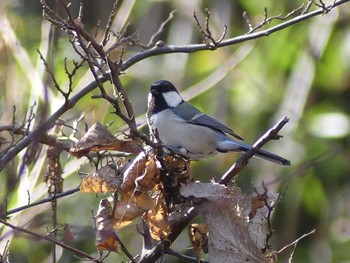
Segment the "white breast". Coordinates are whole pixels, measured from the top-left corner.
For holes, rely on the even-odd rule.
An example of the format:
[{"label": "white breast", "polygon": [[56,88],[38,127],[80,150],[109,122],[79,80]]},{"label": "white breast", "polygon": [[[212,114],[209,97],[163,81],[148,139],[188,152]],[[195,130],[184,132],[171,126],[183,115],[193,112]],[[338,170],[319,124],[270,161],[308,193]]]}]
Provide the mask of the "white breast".
[{"label": "white breast", "polygon": [[192,159],[199,159],[213,155],[216,153],[217,142],[218,138],[218,133],[208,128],[201,126],[190,124],[186,122],[181,119],[170,110],[165,110],[153,116],[150,121],[152,125],[153,129],[156,128],[158,132],[159,138],[163,143],[163,144],[174,147],[183,148],[189,152],[185,155]]}]

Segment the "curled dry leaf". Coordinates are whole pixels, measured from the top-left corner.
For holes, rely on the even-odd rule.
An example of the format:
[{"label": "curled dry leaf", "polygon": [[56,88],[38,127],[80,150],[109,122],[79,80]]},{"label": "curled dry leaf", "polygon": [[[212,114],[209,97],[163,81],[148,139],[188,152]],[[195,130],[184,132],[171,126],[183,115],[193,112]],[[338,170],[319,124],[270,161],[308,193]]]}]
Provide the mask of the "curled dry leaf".
[{"label": "curled dry leaf", "polygon": [[79,140],[77,144],[70,149],[70,153],[74,156],[79,158],[86,155],[90,152],[97,152],[105,150],[111,150],[136,154],[140,152],[141,148],[136,141],[132,140],[120,140],[116,138],[102,125],[97,123],[91,127],[83,137]]},{"label": "curled dry leaf", "polygon": [[133,160],[124,173],[124,177],[123,182],[120,188],[122,192],[134,191],[137,186],[137,192],[145,192],[151,190],[158,184],[160,180],[159,175],[159,171],[157,163],[156,156],[153,154],[148,155],[144,152],[140,152],[137,157]]},{"label": "curled dry leaf", "polygon": [[249,221],[249,215],[252,210],[252,197],[245,196],[238,187],[231,186],[231,187],[215,183],[196,183],[191,182],[181,187],[180,192],[185,197],[202,198],[199,209],[208,227],[209,233],[208,239],[209,261],[218,263],[225,262],[268,262],[261,250],[264,246],[266,236],[263,230],[263,224],[268,210],[265,206],[261,208],[255,207],[255,215],[253,219]]},{"label": "curled dry leaf", "polygon": [[118,166],[114,163],[110,163],[93,173],[84,178],[80,187],[80,192],[91,193],[100,193],[113,192],[122,184],[123,178],[122,174],[121,174]]},{"label": "curled dry leaf", "polygon": [[155,207],[156,203],[151,197],[149,197],[147,193],[142,193],[141,195],[135,196],[130,192],[126,193],[121,193],[121,200],[116,201],[115,205],[114,218],[114,228],[119,229],[128,225],[135,219],[143,214],[147,211]]},{"label": "curled dry leaf", "polygon": [[113,225],[115,229],[118,229],[124,227],[129,224],[149,210],[153,209],[156,205],[155,196],[151,197],[149,192],[159,183],[159,173],[154,155],[147,156],[144,152],[141,152],[135,159],[127,164],[123,163],[119,166],[113,163],[110,163],[84,179],[81,186],[81,192],[94,193],[98,193],[115,192],[119,193],[120,200],[116,199],[114,206]]},{"label": "curled dry leaf", "polygon": [[110,202],[106,199],[102,199],[100,202],[98,211],[95,219],[96,229],[96,241],[97,245],[96,245],[99,250],[118,251],[119,244],[116,233],[113,228],[114,223],[113,210]]},{"label": "curled dry leaf", "polygon": [[201,252],[208,253],[208,228],[206,224],[194,224],[196,223],[189,225],[188,232],[191,243],[192,243],[195,254],[198,260],[200,260],[201,254]]},{"label": "curled dry leaf", "polygon": [[156,240],[166,239],[169,234],[171,233],[172,227],[172,220],[170,216],[169,217],[169,212],[164,198],[162,194],[160,192],[157,198],[156,205],[153,209],[149,211],[144,215],[144,219],[148,224],[149,225],[152,238]]}]

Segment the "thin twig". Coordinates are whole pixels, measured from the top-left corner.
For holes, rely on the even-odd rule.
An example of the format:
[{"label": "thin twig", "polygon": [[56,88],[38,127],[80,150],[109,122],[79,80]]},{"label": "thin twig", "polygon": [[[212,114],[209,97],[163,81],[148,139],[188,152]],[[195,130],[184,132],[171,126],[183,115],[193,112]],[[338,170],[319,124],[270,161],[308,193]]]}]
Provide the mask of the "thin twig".
[{"label": "thin twig", "polygon": [[215,50],[225,37],[227,32],[227,27],[228,26],[224,25],[224,30],[219,40],[215,40],[215,39],[212,35],[209,25],[210,16],[210,12],[208,8],[206,8],[205,11],[206,15],[205,22],[205,28],[202,27],[196,14],[194,10],[193,13],[192,13],[200,32],[203,36],[205,45],[210,49],[208,50]]},{"label": "thin twig", "polygon": [[[136,63],[150,57],[162,54],[179,53],[191,53],[206,50],[212,50],[205,44],[191,44],[189,45],[176,46],[168,45],[162,46],[158,47],[158,46],[142,52],[137,53],[126,60],[120,68],[120,71],[124,71],[126,70]],[[304,14],[300,15],[289,20],[279,24],[273,27],[257,32],[228,39],[222,41],[218,43],[217,48],[228,46],[240,43],[247,41],[264,37],[288,27],[303,21],[324,13],[324,10],[321,8],[314,11]],[[331,5],[328,6],[333,8],[346,3],[350,1],[350,0],[340,0]]]},{"label": "thin twig", "polygon": [[148,48],[150,48],[154,46],[156,41],[154,40],[162,33],[163,33],[165,26],[174,18],[176,11],[177,10],[172,10],[174,11],[171,11],[167,19],[163,22],[161,24],[159,28],[156,33],[153,34],[150,39],[149,43],[147,45]]},{"label": "thin twig", "polygon": [[235,178],[240,171],[245,167],[247,163],[258,151],[258,150],[270,140],[278,138],[278,133],[289,120],[285,115],[274,127],[269,130],[255,143],[254,144],[251,149],[244,153],[240,159],[234,164],[230,167],[230,168],[222,177],[218,183],[223,184],[227,185],[231,180]]},{"label": "thin twig", "polygon": [[301,14],[302,15],[303,15],[309,12],[309,11],[311,7],[314,3],[314,0],[308,0],[307,4],[305,8]]},{"label": "thin twig", "polygon": [[53,80],[54,86],[62,95],[65,99],[66,103],[70,102],[69,101],[69,97],[71,93],[72,90],[70,88],[67,92],[63,91],[58,83],[54,74],[50,69],[48,64],[43,56],[39,50],[36,51],[39,53],[40,58],[42,61],[45,67],[46,72],[50,75],[52,82]]},{"label": "thin twig", "polygon": [[304,3],[297,8],[288,13],[287,15],[283,16],[282,14],[274,16],[269,17],[268,14],[267,8],[265,6],[264,11],[264,20],[258,25],[254,27],[253,27],[251,22],[250,21],[246,12],[243,13],[243,16],[247,23],[249,27],[249,31],[245,34],[250,34],[263,27],[263,26],[268,24],[274,20],[279,20],[283,21],[288,19],[295,14],[299,12],[304,8]]},{"label": "thin twig", "polygon": [[318,4],[315,0],[314,3],[315,5],[323,9],[324,13],[325,14],[329,13],[332,9],[333,8],[336,1],[334,0],[332,4],[328,5],[327,5],[321,0],[319,0],[319,2]]},{"label": "thin twig", "polygon": [[68,78],[69,82],[68,90],[67,93],[70,94],[73,90],[73,78],[80,67],[82,67],[85,62],[85,60],[80,61],[82,62],[77,62],[73,60],[72,62],[74,66],[73,70],[70,71],[72,72],[69,72],[67,62],[67,58],[65,58],[64,61],[64,66],[65,72]]},{"label": "thin twig", "polygon": [[45,198],[40,200],[36,202],[30,203],[26,205],[10,210],[0,215],[0,219],[4,219],[8,218],[9,215],[22,211],[31,207],[46,203],[51,202],[54,200],[59,199],[66,196],[73,194],[80,191],[80,186],[78,187],[64,192]]},{"label": "thin twig", "polygon": [[106,30],[105,28],[103,39],[101,43],[102,43],[102,46],[105,46],[108,42],[110,38],[110,33],[111,27],[115,18],[116,15],[121,5],[122,1],[116,0],[115,1],[107,23]]},{"label": "thin twig", "polygon": [[[296,247],[297,243],[302,239],[310,235],[315,233],[315,229],[314,229],[309,232],[305,234],[304,234],[293,242],[285,246],[281,249],[278,251],[277,252],[278,254],[285,250],[286,249],[292,246]],[[291,258],[293,254],[294,253],[292,253]]]},{"label": "thin twig", "polygon": [[1,223],[17,231],[28,234],[28,235],[33,236],[40,239],[49,241],[50,242],[70,251],[77,255],[81,257],[86,258],[92,261],[97,263],[101,263],[101,260],[97,259],[82,251],[68,245],[60,241],[53,239],[48,236],[41,235],[31,231],[14,225],[9,223],[2,219],[0,219],[0,223]]}]

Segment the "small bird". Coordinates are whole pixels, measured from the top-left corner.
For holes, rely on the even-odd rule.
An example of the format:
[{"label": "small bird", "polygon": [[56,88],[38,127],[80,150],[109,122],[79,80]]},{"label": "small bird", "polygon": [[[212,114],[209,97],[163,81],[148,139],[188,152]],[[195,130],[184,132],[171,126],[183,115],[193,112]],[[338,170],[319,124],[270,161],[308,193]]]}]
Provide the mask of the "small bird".
[{"label": "small bird", "polygon": [[[162,143],[163,147],[190,160],[197,160],[215,155],[218,152],[245,152],[252,148],[250,145],[240,142],[228,136],[227,133],[239,140],[244,140],[231,129],[217,120],[205,114],[187,102],[183,100],[181,96],[175,87],[171,82],[164,80],[160,80],[152,84],[148,98],[147,122],[154,137],[156,131],[159,139]],[[256,156],[281,165],[290,165],[290,161],[275,154],[260,149],[255,155]]]}]

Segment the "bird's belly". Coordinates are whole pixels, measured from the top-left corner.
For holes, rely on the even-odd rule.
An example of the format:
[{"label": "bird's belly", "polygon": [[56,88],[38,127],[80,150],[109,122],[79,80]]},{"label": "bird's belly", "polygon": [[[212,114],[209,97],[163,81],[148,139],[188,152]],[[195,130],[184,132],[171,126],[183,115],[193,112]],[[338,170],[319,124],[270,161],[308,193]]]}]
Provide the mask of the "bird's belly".
[{"label": "bird's belly", "polygon": [[216,153],[216,148],[218,137],[218,133],[207,127],[190,124],[178,118],[175,114],[171,113],[165,111],[165,112],[158,113],[158,116],[152,119],[152,126],[157,129],[159,137],[163,144],[174,147],[187,149],[188,153],[187,156],[194,159],[198,159],[213,155]]}]

